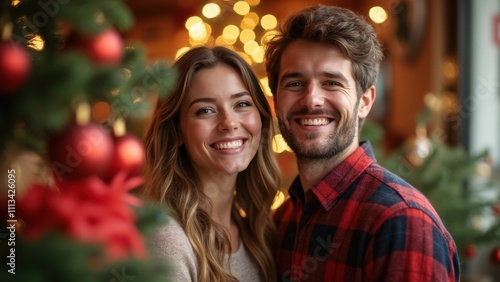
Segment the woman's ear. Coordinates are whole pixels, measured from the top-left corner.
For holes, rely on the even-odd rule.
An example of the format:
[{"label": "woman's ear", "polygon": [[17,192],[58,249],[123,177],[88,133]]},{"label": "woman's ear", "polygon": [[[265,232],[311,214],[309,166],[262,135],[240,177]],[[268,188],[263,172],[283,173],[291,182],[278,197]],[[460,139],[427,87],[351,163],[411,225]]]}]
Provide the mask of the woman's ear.
[{"label": "woman's ear", "polygon": [[374,103],[376,96],[376,90],[375,86],[372,85],[361,97],[360,99],[358,111],[358,119],[362,119],[367,117]]}]

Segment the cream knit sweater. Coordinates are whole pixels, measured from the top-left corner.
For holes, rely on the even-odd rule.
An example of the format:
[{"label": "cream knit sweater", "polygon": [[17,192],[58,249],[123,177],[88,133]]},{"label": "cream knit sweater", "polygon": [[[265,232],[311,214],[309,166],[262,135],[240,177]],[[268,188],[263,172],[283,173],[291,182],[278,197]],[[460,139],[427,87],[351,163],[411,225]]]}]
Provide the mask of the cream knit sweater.
[{"label": "cream knit sweater", "polygon": [[[181,282],[188,281],[198,282],[198,264],[196,256],[186,234],[178,222],[174,219],[170,217],[167,224],[160,229],[155,235],[154,240],[154,244],[157,258],[166,259],[168,263],[172,266],[170,273],[171,277],[169,277],[171,281]],[[241,282],[256,282],[260,281],[258,268],[251,258],[243,243],[241,241],[239,249],[232,253],[230,262],[232,274]]]}]

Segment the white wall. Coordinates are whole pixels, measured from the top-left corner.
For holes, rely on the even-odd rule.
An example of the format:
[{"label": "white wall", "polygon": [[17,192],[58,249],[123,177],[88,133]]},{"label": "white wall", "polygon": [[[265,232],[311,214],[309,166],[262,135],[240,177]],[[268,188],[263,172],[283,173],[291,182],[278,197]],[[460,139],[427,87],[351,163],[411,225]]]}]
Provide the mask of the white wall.
[{"label": "white wall", "polygon": [[[472,0],[471,58],[470,97],[460,105],[461,114],[470,114],[470,122],[469,149],[472,154],[479,153],[485,149],[489,149],[494,162],[493,166],[496,168],[496,174],[500,174],[500,47],[495,44],[493,32],[494,28],[494,20],[496,16],[500,16],[500,0]],[[490,254],[495,246],[479,246],[479,252],[473,260],[462,260],[467,270],[465,274],[475,274],[482,273],[485,280],[476,281],[500,281],[500,267],[491,263]],[[492,190],[485,193],[485,197],[492,196],[499,191]],[[498,176],[492,176],[498,179]]]},{"label": "white wall", "polygon": [[500,47],[495,44],[493,37],[493,26],[495,16],[500,15],[500,0],[481,0],[479,1],[472,1],[472,50],[471,65],[472,63],[471,76],[471,96],[468,101],[464,101],[460,107],[462,114],[470,114],[470,149],[472,153],[477,153],[487,148],[490,150],[496,167],[500,166]]}]

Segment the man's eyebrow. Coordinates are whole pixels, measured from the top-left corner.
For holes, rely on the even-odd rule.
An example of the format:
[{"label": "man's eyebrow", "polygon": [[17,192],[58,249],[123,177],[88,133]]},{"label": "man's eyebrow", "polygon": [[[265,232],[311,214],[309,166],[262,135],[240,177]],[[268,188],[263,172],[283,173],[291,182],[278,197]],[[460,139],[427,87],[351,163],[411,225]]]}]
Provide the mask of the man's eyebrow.
[{"label": "man's eyebrow", "polygon": [[302,76],[303,75],[299,72],[291,72],[287,73],[284,73],[281,78],[280,77],[279,84],[280,84],[285,80],[291,78],[298,78]]},{"label": "man's eyebrow", "polygon": [[[348,84],[349,82],[347,78],[340,72],[333,72],[323,71],[325,72],[321,72],[321,76],[341,80],[344,84]],[[282,77],[280,78],[279,83],[281,84],[284,80],[292,78],[299,78],[303,76],[301,72],[290,72],[288,73],[284,73]]]},{"label": "man's eyebrow", "polygon": [[322,72],[321,74],[326,77],[333,78],[340,80],[345,84],[348,85],[349,83],[348,79],[340,72]]}]

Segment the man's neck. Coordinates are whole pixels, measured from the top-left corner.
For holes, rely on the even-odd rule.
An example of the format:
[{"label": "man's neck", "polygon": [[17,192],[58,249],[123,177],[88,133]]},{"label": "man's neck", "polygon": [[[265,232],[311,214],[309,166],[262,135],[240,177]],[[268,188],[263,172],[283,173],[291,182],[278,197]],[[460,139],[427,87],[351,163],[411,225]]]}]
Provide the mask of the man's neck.
[{"label": "man's neck", "polygon": [[327,175],[350,155],[357,149],[359,145],[356,142],[356,146],[351,146],[345,150],[336,155],[329,158],[319,159],[298,159],[298,165],[299,177],[305,194],[310,188],[311,188],[319,183]]}]

